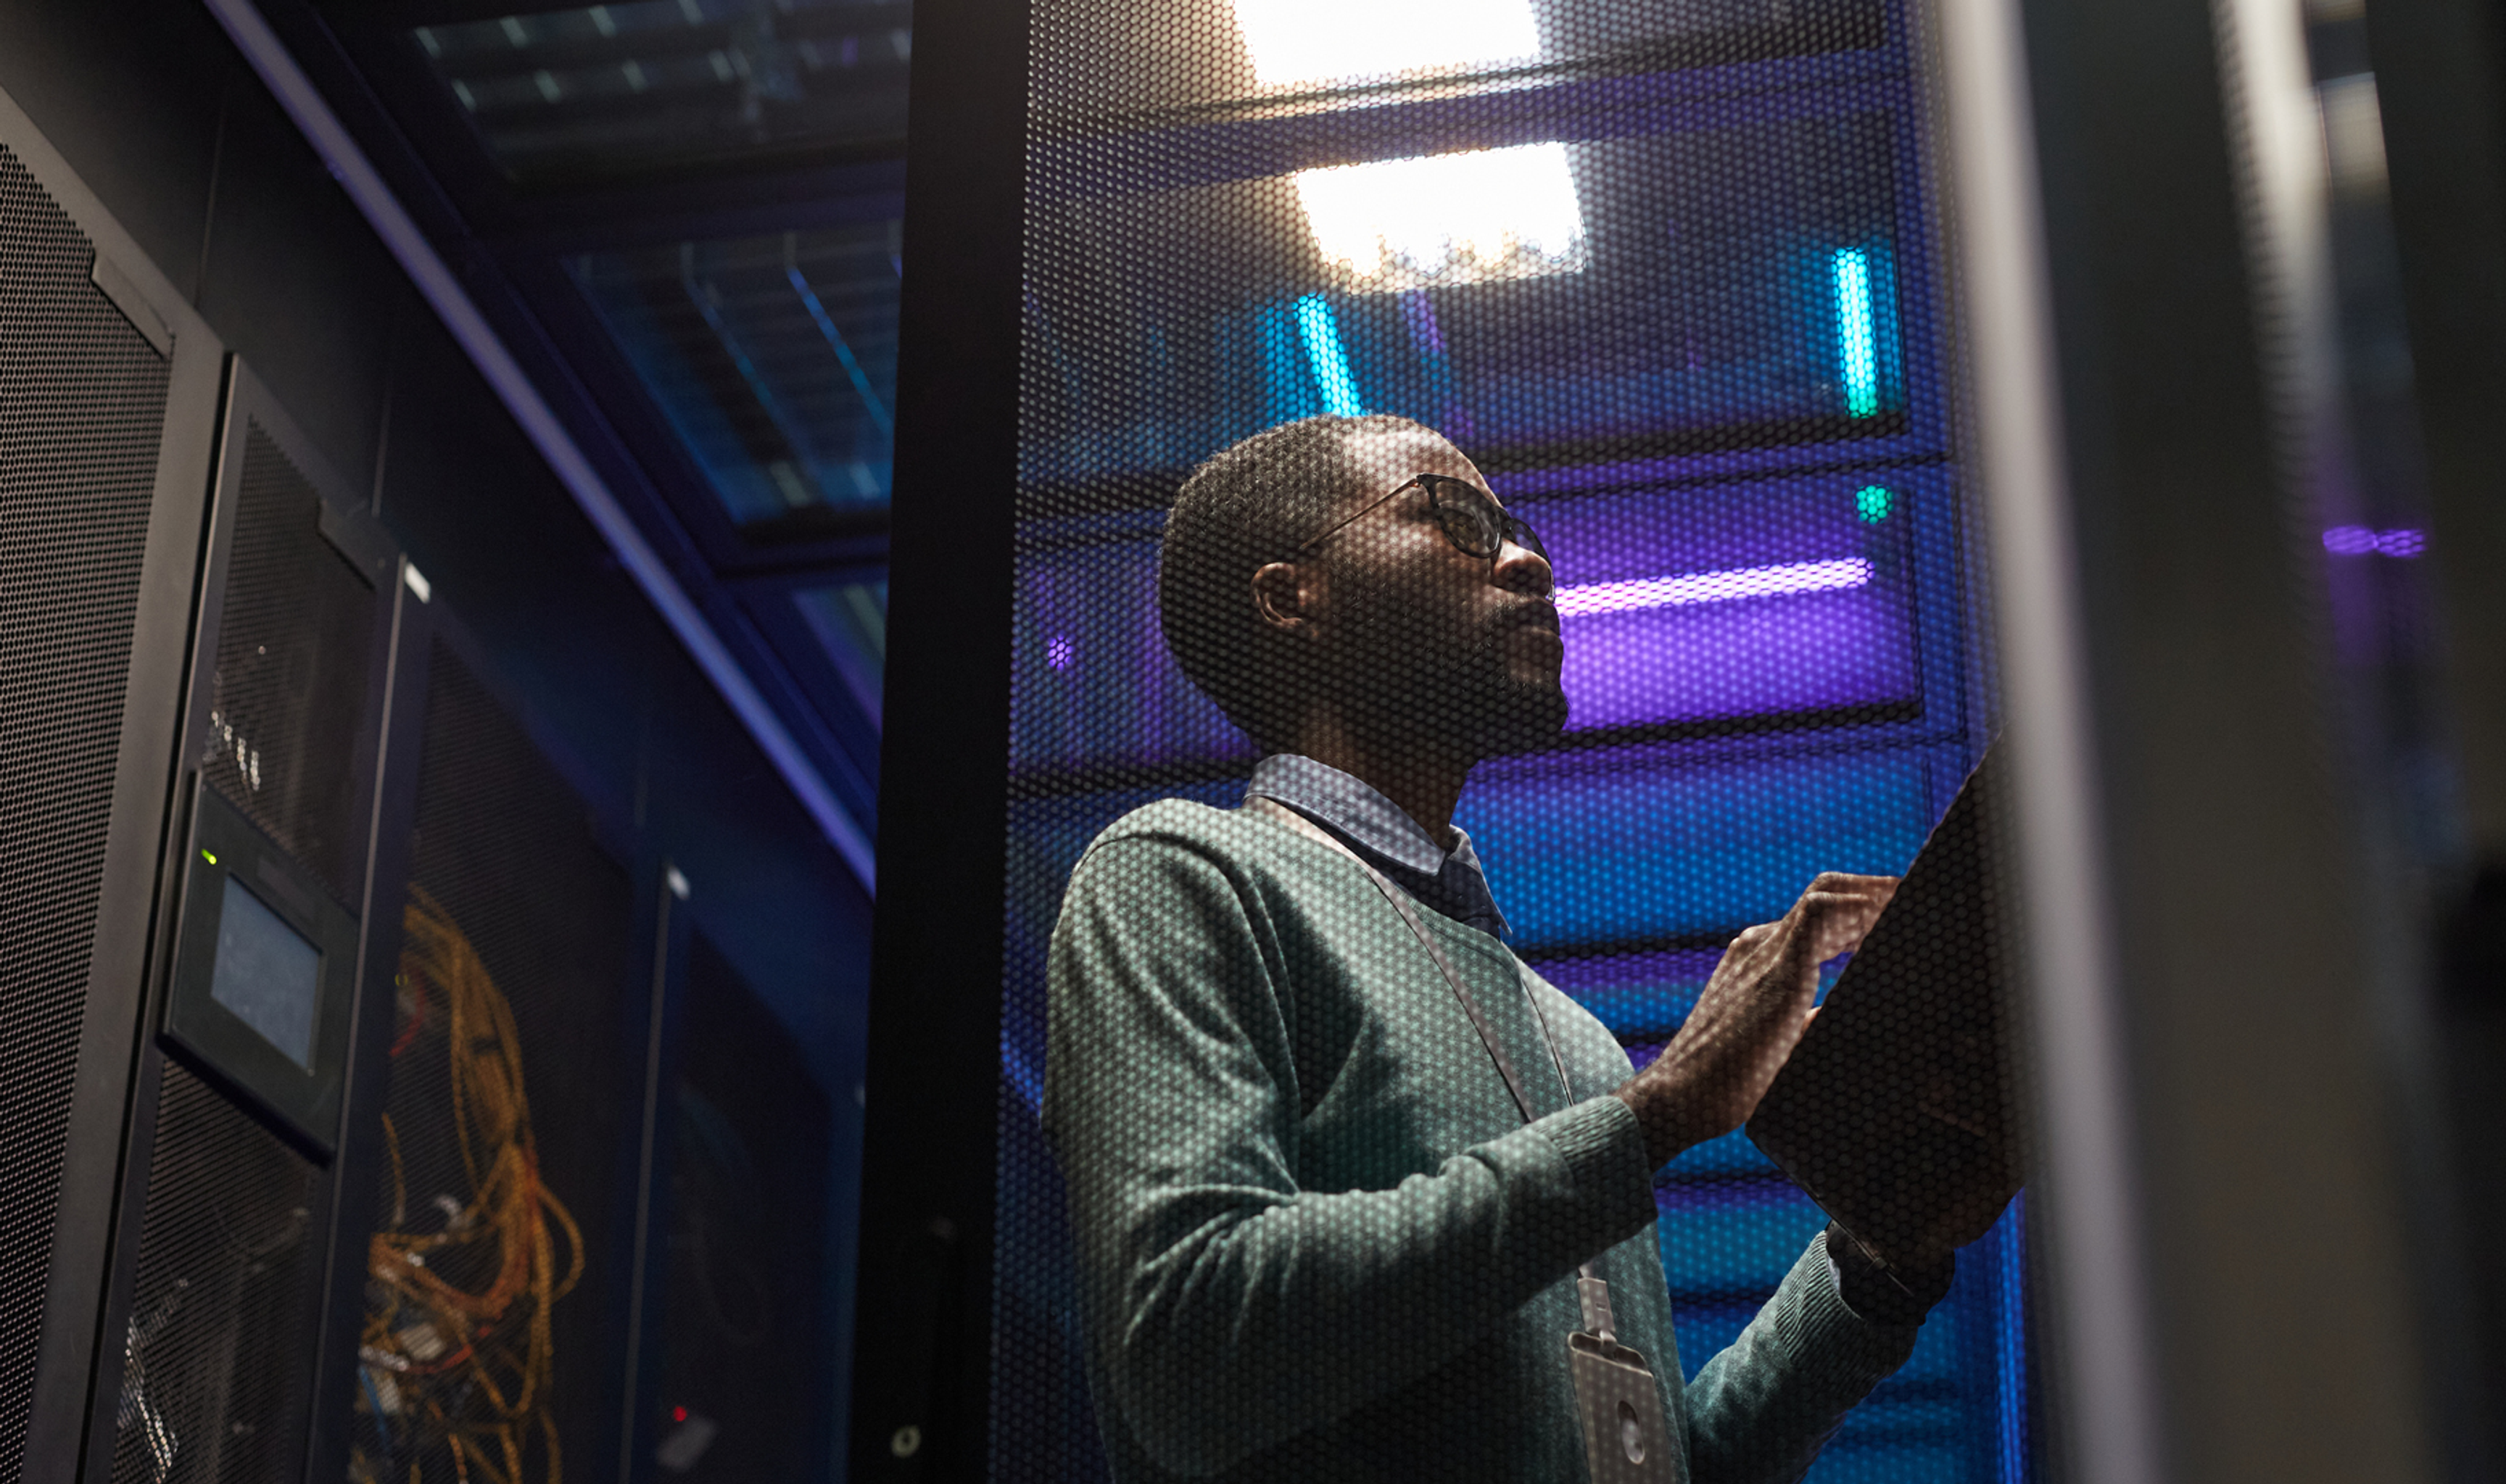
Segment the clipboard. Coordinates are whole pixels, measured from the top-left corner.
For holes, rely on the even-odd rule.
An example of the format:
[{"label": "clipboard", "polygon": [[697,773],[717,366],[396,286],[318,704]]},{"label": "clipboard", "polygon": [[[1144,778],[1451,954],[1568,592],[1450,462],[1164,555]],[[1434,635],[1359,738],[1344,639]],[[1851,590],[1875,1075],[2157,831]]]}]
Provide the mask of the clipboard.
[{"label": "clipboard", "polygon": [[2005,1190],[2020,1184],[2030,1163],[2019,1095],[2020,1025],[2009,995],[2017,946],[2008,926],[2001,818],[2004,793],[1994,749],[1970,775],[1747,1124],[1749,1138],[1869,1253],[1909,1250],[1951,1194],[1991,1180]]}]

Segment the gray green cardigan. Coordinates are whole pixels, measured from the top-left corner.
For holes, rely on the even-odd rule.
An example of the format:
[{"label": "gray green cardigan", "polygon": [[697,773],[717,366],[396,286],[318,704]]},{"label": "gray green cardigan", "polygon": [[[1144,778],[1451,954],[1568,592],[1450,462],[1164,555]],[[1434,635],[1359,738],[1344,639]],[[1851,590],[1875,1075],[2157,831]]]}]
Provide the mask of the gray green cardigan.
[{"label": "gray green cardigan", "polygon": [[[1509,1051],[1540,1116],[1527,1124],[1434,962],[1354,863],[1269,819],[1169,799],[1136,810],[1100,834],[1075,871],[1051,946],[1045,1123],[1067,1183],[1091,1380],[1115,1479],[1578,1481],[1587,1477],[1563,1337],[1579,1325],[1575,1267],[1604,1252],[1621,1339],[1651,1360],[1688,1478],[1710,1484],[1798,1479],[1847,1409],[1909,1355],[1916,1329],[1865,1323],[1844,1304],[1816,1241],[1741,1336],[1683,1388],[1657,1240],[1651,1174],[1634,1115],[1608,1092],[1629,1077],[1629,1059],[1600,1024],[1485,934],[1422,910]],[[1534,995],[1574,1083],[1567,1097],[1531,1023]]]}]

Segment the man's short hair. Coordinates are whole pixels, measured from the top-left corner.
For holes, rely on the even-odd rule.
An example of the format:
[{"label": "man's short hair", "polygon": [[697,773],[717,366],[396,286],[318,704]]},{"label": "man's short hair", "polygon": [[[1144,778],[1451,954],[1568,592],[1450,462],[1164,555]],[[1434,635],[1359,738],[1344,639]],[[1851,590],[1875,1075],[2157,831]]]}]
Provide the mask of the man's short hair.
[{"label": "man's short hair", "polygon": [[1325,525],[1356,471],[1346,445],[1358,434],[1400,431],[1434,432],[1410,419],[1385,413],[1361,416],[1314,416],[1275,426],[1238,442],[1199,465],[1182,485],[1164,527],[1159,575],[1163,631],[1169,649],[1187,677],[1266,752],[1286,744],[1301,686],[1283,637],[1262,622],[1251,597],[1251,575]]}]

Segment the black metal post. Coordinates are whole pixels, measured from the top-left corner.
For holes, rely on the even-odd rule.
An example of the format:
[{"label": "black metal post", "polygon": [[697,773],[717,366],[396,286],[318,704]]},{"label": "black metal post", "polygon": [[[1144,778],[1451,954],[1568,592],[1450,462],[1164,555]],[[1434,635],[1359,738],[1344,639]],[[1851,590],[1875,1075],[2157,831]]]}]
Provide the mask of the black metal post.
[{"label": "black metal post", "polygon": [[985,1463],[1008,744],[1028,8],[1024,0],[934,0],[916,9],[905,225],[890,597],[850,1448],[851,1479],[981,1479]]}]

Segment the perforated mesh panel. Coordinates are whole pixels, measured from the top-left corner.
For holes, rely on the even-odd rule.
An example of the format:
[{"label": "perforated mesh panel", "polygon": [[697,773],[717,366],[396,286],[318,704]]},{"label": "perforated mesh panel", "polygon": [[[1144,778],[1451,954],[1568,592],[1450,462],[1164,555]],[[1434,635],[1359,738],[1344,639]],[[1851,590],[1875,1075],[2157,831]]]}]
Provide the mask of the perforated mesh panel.
[{"label": "perforated mesh panel", "polygon": [[670,1169],[659,1278],[665,1286],[660,1411],[653,1428],[660,1477],[727,1483],[813,1477],[828,1450],[829,1336],[825,1241],[833,1111],[794,1037],[708,939],[699,935],[691,947],[677,1077],[662,1113]]},{"label": "perforated mesh panel", "polygon": [[594,839],[589,808],[453,653],[439,646],[432,659],[420,772],[412,883],[388,1096],[390,1160],[377,1217],[351,1477],[450,1479],[481,1459],[508,1479],[518,1455],[523,1480],[601,1475],[614,1460],[619,1340],[608,1328],[612,1286],[627,1258],[615,1214],[640,1093],[621,1076],[633,918],[629,879]]},{"label": "perforated mesh panel", "polygon": [[374,592],[319,532],[320,505],[314,488],[263,428],[247,420],[237,507],[218,639],[210,715],[201,762],[203,777],[293,855],[318,872],[343,902],[355,902],[363,888],[364,839],[357,797],[376,603]]},{"label": "perforated mesh panel", "polygon": [[171,1062],[164,1064],[129,1320],[122,1336],[111,1476],[116,1484],[189,1484],[193,1481],[263,1481],[296,1477],[302,1469],[311,1381],[311,1337],[321,1275],[321,1245],[310,1238],[321,1172],[207,1084]]},{"label": "perforated mesh panel", "polygon": [[0,782],[0,996],[9,1010],[0,1045],[0,1471],[14,1472],[23,1443],[85,985],[89,971],[147,518],[166,397],[167,366],[90,282],[92,248],[15,156],[0,148],[0,746],[10,760]]},{"label": "perforated mesh panel", "polygon": [[[1584,1478],[1589,1455],[1567,1358],[1579,1261],[1602,1263],[1624,1342],[1645,1350],[1696,1453],[1603,1476],[2014,1481],[2029,1474],[2023,1266],[2015,1218],[1967,1250],[1946,1300],[1910,1330],[1867,1265],[1828,1266],[1822,1210],[1737,1131],[1695,1143],[1647,1184],[1643,1142],[1607,1094],[1685,1029],[1736,934],[1782,918],[1818,872],[1904,872],[1993,729],[1980,577],[1953,436],[1956,385],[1921,52],[1901,0],[1290,4],[1275,0],[1038,0],[1030,86],[991,1471],[1001,1479]],[[1264,753],[1329,760],[1348,778],[1265,763],[1266,783],[1397,877],[1524,1085],[1523,1111],[1449,981],[1386,895],[1330,846],[1235,807]],[[1786,1366],[1786,1408],[1747,1418],[1686,1387],[1758,1315],[1761,1342],[1729,1364]],[[1931,1054],[1921,972],[1871,990],[1912,1057]],[[1826,981],[1736,967],[1723,979],[1805,1007]],[[1494,911],[1439,828],[1449,805],[1492,891]],[[1947,930],[1944,962],[1986,951],[1971,923]],[[1830,1323],[1888,1329],[1852,1360]]]}]

